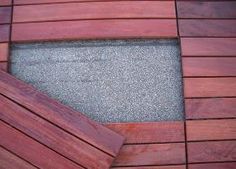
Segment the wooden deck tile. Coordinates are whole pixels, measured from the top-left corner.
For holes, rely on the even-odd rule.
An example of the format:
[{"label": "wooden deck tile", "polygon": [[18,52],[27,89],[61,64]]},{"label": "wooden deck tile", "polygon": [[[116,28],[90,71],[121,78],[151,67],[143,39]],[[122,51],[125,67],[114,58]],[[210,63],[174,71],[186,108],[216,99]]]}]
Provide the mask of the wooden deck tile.
[{"label": "wooden deck tile", "polygon": [[0,62],[3,62],[8,60],[9,48],[9,44],[7,43],[0,43]]},{"label": "wooden deck tile", "polygon": [[12,4],[12,0],[1,0],[0,2],[0,6],[10,6]]},{"label": "wooden deck tile", "polygon": [[10,25],[0,25],[0,42],[8,42],[9,41],[10,31]]},{"label": "wooden deck tile", "polygon": [[0,7],[0,24],[7,24],[11,23],[11,7]]},{"label": "wooden deck tile", "polygon": [[236,163],[236,162],[225,162],[223,163],[214,163],[198,164],[191,164],[189,165],[189,169],[235,169]]},{"label": "wooden deck tile", "polygon": [[0,70],[7,72],[8,70],[8,63],[6,62],[0,62]]},{"label": "wooden deck tile", "polygon": [[134,167],[113,167],[110,169],[186,169],[186,166],[184,165],[172,165],[168,166],[152,166],[144,167],[146,166]]}]

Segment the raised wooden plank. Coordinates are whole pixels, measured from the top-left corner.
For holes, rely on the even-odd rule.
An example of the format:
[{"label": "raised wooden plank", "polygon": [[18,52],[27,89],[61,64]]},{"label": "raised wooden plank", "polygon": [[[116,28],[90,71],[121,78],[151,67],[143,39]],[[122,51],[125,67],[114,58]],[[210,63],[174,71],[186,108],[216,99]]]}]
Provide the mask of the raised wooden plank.
[{"label": "raised wooden plank", "polygon": [[0,7],[0,24],[4,24],[11,23],[11,7]]},{"label": "raised wooden plank", "polygon": [[90,19],[112,19],[117,18],[115,19],[122,18],[175,18],[175,6],[174,1],[127,1],[119,2],[121,1],[113,2],[104,2],[82,3],[76,3],[56,4],[34,5],[19,6],[15,6],[14,9],[13,22],[25,22],[52,21],[67,20]]},{"label": "raised wooden plank", "polygon": [[221,140],[232,139],[236,139],[236,119],[225,119],[223,120],[194,120],[188,121],[186,122],[187,134],[187,140],[189,141],[193,141],[212,140]]},{"label": "raised wooden plank", "polygon": [[126,138],[125,144],[146,143],[154,143],[175,142],[179,142],[184,141],[184,123],[182,122],[148,122],[144,123],[116,123],[106,124],[105,126],[122,135]]},{"label": "raised wooden plank", "polygon": [[226,78],[184,78],[184,95],[186,98],[197,97],[232,97],[236,96],[236,77],[230,77]]},{"label": "raised wooden plank", "polygon": [[8,63],[6,62],[0,62],[0,70],[4,71],[5,72],[9,71],[8,70]]},{"label": "raised wooden plank", "polygon": [[179,18],[219,18],[223,19],[230,18],[236,18],[236,2],[234,1],[225,1],[221,0],[223,1],[200,1],[177,1],[177,5],[178,15]]},{"label": "raised wooden plank", "polygon": [[236,43],[236,38],[181,38],[182,56],[221,56],[219,57],[226,56],[236,56],[236,47],[235,49]]},{"label": "raised wooden plank", "polygon": [[235,153],[236,155],[236,140],[234,141],[229,141],[209,142],[202,142],[188,143],[188,159],[189,163],[204,162],[222,162],[227,161],[227,162],[236,160]]},{"label": "raised wooden plank", "polygon": [[78,21],[50,22],[38,23],[17,24],[13,24],[12,36],[12,40],[16,42],[22,41],[57,40],[87,39],[105,39],[110,38],[114,39],[131,38],[157,38],[177,37],[177,32],[176,21],[173,19],[131,19],[127,20],[100,20]]},{"label": "raised wooden plank", "polygon": [[123,166],[121,167],[128,166],[135,166],[144,165],[142,166],[149,165],[157,165],[178,164],[184,164],[185,162],[185,147],[184,143],[174,143],[170,144],[154,144],[134,145],[124,145],[115,161],[114,160],[113,166]]},{"label": "raised wooden plank", "polygon": [[186,169],[186,166],[182,165],[173,165],[169,166],[152,166],[144,167],[146,166],[138,167],[140,166],[136,167],[113,167],[110,169]]},{"label": "raised wooden plank", "polygon": [[0,148],[0,168],[5,169],[35,169],[37,168],[27,162],[23,160],[15,155],[6,150],[1,147]]},{"label": "raised wooden plank", "polygon": [[185,99],[185,109],[186,119],[192,119],[211,118],[236,118],[236,98],[211,98],[209,99],[205,98],[207,99]]},{"label": "raised wooden plank", "polygon": [[91,120],[85,116],[80,113],[69,108],[41,93],[31,86],[26,84],[10,75],[1,71],[0,72],[0,93],[8,97],[34,112],[42,117],[71,133],[77,137],[98,148],[114,156],[119,152],[119,150],[123,143],[124,139],[123,137],[101,125]]},{"label": "raised wooden plank", "polygon": [[1,121],[0,122],[0,132],[1,134],[0,145],[4,147],[15,154],[26,160],[32,164],[39,168],[50,169],[54,168],[61,169],[69,169],[67,168],[76,169],[81,169],[83,168],[78,165],[58,154],[34,140],[30,138],[18,131],[7,125]]},{"label": "raised wooden plank", "polygon": [[223,163],[214,163],[198,164],[189,164],[188,167],[190,169],[235,169],[236,163],[236,162],[225,162]]},{"label": "raised wooden plank", "polygon": [[236,76],[236,66],[235,68],[236,62],[236,57],[190,57],[183,57],[182,60],[183,73],[184,77],[196,77],[221,76]]},{"label": "raised wooden plank", "polygon": [[9,41],[10,29],[10,25],[0,25],[0,42],[8,42]]},{"label": "raised wooden plank", "polygon": [[8,60],[9,50],[9,44],[7,43],[0,43],[0,62],[3,62]]},{"label": "raised wooden plank", "polygon": [[185,37],[236,37],[236,20],[211,20],[203,19],[205,20],[199,19],[178,19],[180,36]]},{"label": "raised wooden plank", "polygon": [[10,6],[12,2],[12,0],[0,0],[0,6]]},{"label": "raised wooden plank", "polygon": [[55,126],[43,119],[42,119],[11,101],[1,95],[0,96],[0,119],[6,122],[12,126],[20,130],[36,140],[57,152],[83,166],[86,168],[109,168],[114,158],[90,145],[71,135],[67,133],[61,129]]}]

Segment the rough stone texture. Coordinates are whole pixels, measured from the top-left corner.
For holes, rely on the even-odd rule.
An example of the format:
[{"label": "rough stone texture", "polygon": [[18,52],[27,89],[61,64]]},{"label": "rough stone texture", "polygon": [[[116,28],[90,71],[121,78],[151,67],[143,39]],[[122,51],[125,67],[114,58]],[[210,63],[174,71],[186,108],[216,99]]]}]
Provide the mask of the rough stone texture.
[{"label": "rough stone texture", "polygon": [[93,41],[40,43],[32,44],[15,44],[12,46],[11,67],[11,73],[18,78],[32,84],[42,91],[79,111],[100,122],[125,122],[148,121],[173,120],[183,120],[183,106],[182,83],[179,45],[177,40],[108,40],[106,41]]}]

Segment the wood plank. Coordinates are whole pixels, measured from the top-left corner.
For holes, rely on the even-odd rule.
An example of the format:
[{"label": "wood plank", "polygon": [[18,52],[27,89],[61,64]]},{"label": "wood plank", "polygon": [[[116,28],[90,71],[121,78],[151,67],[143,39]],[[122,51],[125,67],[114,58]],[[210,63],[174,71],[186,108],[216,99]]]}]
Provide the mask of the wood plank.
[{"label": "wood plank", "polygon": [[188,121],[186,122],[187,134],[187,140],[189,141],[193,141],[212,140],[221,140],[232,139],[236,139],[236,119],[225,119],[223,120],[196,120]]},{"label": "wood plank", "polygon": [[118,133],[124,136],[126,139],[125,143],[127,144],[154,143],[175,142],[179,142],[184,141],[184,123],[182,122],[147,122],[145,123],[116,123],[106,124],[105,126]]},{"label": "wood plank", "polygon": [[106,39],[110,38],[114,39],[133,38],[152,38],[177,37],[177,32],[176,21],[173,19],[147,19],[149,20],[141,19],[131,19],[127,20],[100,20],[78,21],[52,22],[38,23],[17,24],[13,24],[12,37],[13,42],[32,41],[37,41],[56,40],[89,39]]},{"label": "wood plank", "polygon": [[202,162],[222,162],[227,161],[227,162],[236,160],[235,153],[236,155],[236,141],[220,141],[218,142],[202,142],[188,143],[188,159],[189,163]]},{"label": "wood plank", "polygon": [[232,97],[236,96],[236,78],[234,77],[230,77],[228,78],[184,78],[184,95],[186,98],[197,97]]},{"label": "wood plank", "polygon": [[8,63],[6,62],[0,62],[0,70],[7,72],[8,70]]},{"label": "wood plank", "polygon": [[178,15],[179,18],[219,18],[223,19],[230,18],[236,18],[236,2],[234,1],[200,1],[177,1],[177,5]]},{"label": "wood plank", "polygon": [[236,20],[211,20],[203,19],[205,20],[197,19],[178,19],[180,36],[185,37],[236,37]]},{"label": "wood plank", "polygon": [[104,2],[82,3],[77,3],[55,4],[36,5],[16,6],[14,7],[14,11],[13,22],[28,22],[49,21],[72,20],[87,19],[100,19],[137,18],[176,18],[175,13],[175,5],[174,1],[120,1],[114,2]]},{"label": "wood plank", "polygon": [[181,38],[182,56],[221,56],[219,57],[226,56],[236,56],[236,47],[235,49],[236,43],[236,38]]},{"label": "wood plank", "polygon": [[0,24],[4,24],[11,23],[11,7],[0,7]]},{"label": "wood plank", "polygon": [[34,112],[35,113],[60,127],[76,136],[77,137],[104,151],[114,156],[119,152],[119,150],[123,143],[124,139],[123,137],[101,125],[91,120],[85,116],[80,113],[69,108],[41,93],[31,86],[26,84],[23,82],[6,73],[0,71],[0,93],[8,97]]},{"label": "wood plank", "polygon": [[115,161],[114,160],[113,166],[123,166],[121,167],[128,166],[135,166],[144,165],[142,166],[149,165],[158,165],[179,164],[184,164],[185,162],[185,147],[184,143],[174,143],[170,144],[154,144],[134,145],[124,145]]},{"label": "wood plank", "polygon": [[0,6],[10,6],[11,5],[11,1],[13,0],[1,0],[0,2]]},{"label": "wood plank", "polygon": [[90,145],[71,135],[67,133],[61,129],[55,126],[43,119],[42,119],[11,101],[0,95],[0,108],[1,106],[0,115],[0,119],[6,122],[12,126],[20,130],[36,140],[57,152],[83,166],[86,168],[109,168],[114,158]]},{"label": "wood plank", "polygon": [[50,169],[54,168],[61,169],[69,169],[67,168],[76,169],[83,169],[80,166],[67,159],[44,146],[30,138],[6,124],[1,121],[0,122],[0,130],[1,135],[0,144],[7,149],[17,155],[39,168]]},{"label": "wood plank", "polygon": [[236,118],[236,98],[212,98],[208,99],[185,99],[185,107],[186,119],[194,119],[209,118],[213,119],[216,118]]},{"label": "wood plank", "polygon": [[184,77],[196,77],[221,76],[236,76],[236,66],[235,68],[236,62],[236,57],[196,57],[183,57],[182,60],[183,73]]},{"label": "wood plank", "polygon": [[189,166],[189,169],[206,169],[204,168],[209,169],[235,169],[236,163],[236,162],[225,162],[223,163],[214,163],[198,164],[191,164],[187,165]]},{"label": "wood plank", "polygon": [[10,25],[0,25],[0,42],[8,42],[9,41],[10,29]]},{"label": "wood plank", "polygon": [[186,169],[186,166],[182,165],[173,165],[169,166],[152,166],[144,167],[146,166],[138,167],[140,166],[136,167],[113,167],[110,169]]},{"label": "wood plank", "polygon": [[3,62],[8,60],[9,50],[9,44],[7,43],[0,43],[0,62]]},{"label": "wood plank", "polygon": [[34,166],[30,164],[18,157],[6,150],[1,147],[0,148],[0,168],[5,169],[36,169],[36,167],[34,167]]}]

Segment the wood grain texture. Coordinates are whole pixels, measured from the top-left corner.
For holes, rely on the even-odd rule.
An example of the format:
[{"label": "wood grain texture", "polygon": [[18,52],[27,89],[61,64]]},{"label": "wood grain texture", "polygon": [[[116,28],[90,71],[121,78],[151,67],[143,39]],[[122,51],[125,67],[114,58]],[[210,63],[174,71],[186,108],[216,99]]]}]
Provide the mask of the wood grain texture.
[{"label": "wood grain texture", "polygon": [[35,169],[37,168],[27,162],[23,160],[15,155],[6,150],[1,147],[0,148],[0,168],[3,169]]},{"label": "wood grain texture", "polygon": [[124,136],[126,139],[125,143],[127,144],[154,143],[175,142],[179,142],[184,141],[184,123],[182,122],[156,122],[150,123],[152,122],[148,122],[144,123],[116,123],[106,124],[105,126],[118,133]]},{"label": "wood grain texture", "polygon": [[178,20],[179,26],[179,30],[181,38],[182,37],[236,37],[236,20],[209,20],[203,19],[205,20],[197,19],[180,19]]},{"label": "wood grain texture", "polygon": [[178,164],[184,164],[185,162],[185,147],[184,143],[173,143],[171,144],[154,144],[134,145],[125,145],[122,147],[120,152],[113,164],[113,166],[123,166],[121,167],[128,166],[135,166],[144,165],[142,166],[149,165],[157,165]]},{"label": "wood grain texture", "polygon": [[178,15],[179,18],[219,18],[223,19],[228,18],[236,18],[236,2],[234,1],[225,1],[221,0],[223,1],[200,1],[177,1],[177,5]]},{"label": "wood grain texture", "polygon": [[7,43],[0,43],[0,62],[3,62],[8,60],[9,50],[9,44]]},{"label": "wood grain texture", "polygon": [[175,18],[175,8],[174,1],[122,1],[113,2],[104,2],[82,3],[77,3],[55,4],[36,5],[16,6],[14,7],[14,11],[13,22],[24,22],[51,21],[68,20],[91,19],[98,19],[133,18]]},{"label": "wood grain texture", "polygon": [[140,167],[113,167],[110,169],[186,169],[186,166],[182,165],[173,165],[169,166],[152,166],[144,167],[146,166]]},{"label": "wood grain texture", "polygon": [[29,109],[35,113],[60,127],[79,138],[96,147],[114,156],[118,153],[120,148],[123,143],[123,137],[95,122],[78,112],[73,110],[70,108],[63,105],[57,101],[52,99],[45,95],[39,92],[34,88],[30,86],[8,74],[0,71],[0,93],[10,98],[19,104]]},{"label": "wood grain texture", "polygon": [[226,162],[222,163],[215,163],[199,164],[191,164],[187,165],[189,166],[189,169],[235,169],[236,163],[236,162]]},{"label": "wood grain texture", "polygon": [[236,96],[236,77],[232,77],[226,78],[228,77],[224,78],[184,78],[184,94],[185,98],[198,97],[227,97],[232,97]]},{"label": "wood grain texture", "polygon": [[0,6],[7,6],[11,5],[11,1],[13,0],[1,0],[0,2]]},{"label": "wood grain texture", "polygon": [[219,57],[228,56],[236,56],[236,47],[235,49],[236,43],[236,38],[181,38],[181,44],[182,52],[182,56],[221,56]]},{"label": "wood grain texture", "polygon": [[0,119],[6,122],[12,126],[20,130],[36,140],[57,152],[70,159],[87,168],[109,168],[114,158],[75,137],[67,133],[61,129],[55,126],[43,119],[42,119],[11,101],[1,95],[0,96]]},{"label": "wood grain texture", "polygon": [[232,139],[236,139],[236,119],[225,119],[221,120],[196,120],[188,121],[186,122],[187,134],[187,141],[193,141],[212,140],[221,140]]},{"label": "wood grain texture", "polygon": [[0,25],[0,42],[8,42],[9,41],[10,31],[10,25]]},{"label": "wood grain texture", "polygon": [[0,7],[0,24],[4,24],[11,23],[11,7]]},{"label": "wood grain texture", "polygon": [[208,118],[212,119],[217,118],[236,118],[236,98],[212,98],[208,99],[185,99],[185,109],[186,119],[195,119]]},{"label": "wood grain texture", "polygon": [[219,142],[204,142],[188,143],[188,159],[189,163],[202,162],[219,162],[228,161],[226,162],[232,161],[236,161],[236,155],[235,157],[236,151],[236,141],[221,141]]},{"label": "wood grain texture", "polygon": [[35,166],[39,168],[50,169],[54,168],[61,169],[69,169],[67,168],[76,169],[82,169],[82,168],[71,161],[58,154],[37,142],[18,131],[14,129],[8,125],[0,121],[0,131],[1,135],[0,144],[7,149],[17,155],[26,160]]},{"label": "wood grain texture", "polygon": [[6,62],[0,62],[0,70],[4,71],[5,72],[9,71],[8,70],[8,63]]},{"label": "wood grain texture", "polygon": [[183,57],[182,60],[183,73],[184,77],[199,77],[218,76],[236,76],[236,57],[190,57]]},{"label": "wood grain texture", "polygon": [[149,20],[141,19],[131,19],[127,20],[100,20],[78,21],[52,22],[38,23],[17,24],[13,24],[12,36],[12,40],[16,42],[29,41],[37,41],[56,40],[89,39],[106,39],[113,38],[111,39],[134,38],[152,38],[177,37],[177,32],[176,21],[173,19],[147,19]]}]

